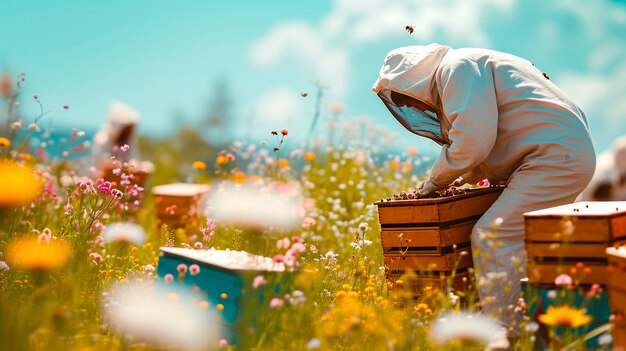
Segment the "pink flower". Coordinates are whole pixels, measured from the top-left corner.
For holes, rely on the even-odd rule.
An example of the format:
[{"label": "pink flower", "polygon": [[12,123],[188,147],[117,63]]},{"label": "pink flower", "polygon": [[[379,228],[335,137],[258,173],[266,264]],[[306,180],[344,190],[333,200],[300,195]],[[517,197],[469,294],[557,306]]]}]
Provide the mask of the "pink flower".
[{"label": "pink flower", "polygon": [[65,110],[69,109],[69,106],[68,105],[64,105],[63,107]]},{"label": "pink flower", "polygon": [[194,276],[200,273],[200,268],[197,264],[193,264],[189,266],[189,271],[190,275]]},{"label": "pink flower", "polygon": [[169,273],[165,275],[164,278],[165,283],[171,283],[174,279],[173,275]]},{"label": "pink flower", "polygon": [[273,261],[276,262],[284,262],[285,260],[285,256],[282,254],[277,254],[273,257]]},{"label": "pink flower", "polygon": [[129,148],[130,146],[128,144],[125,144],[119,148],[123,151],[121,152],[126,152]]},{"label": "pink flower", "polygon": [[263,275],[258,275],[253,279],[252,286],[255,289],[257,289],[263,285],[265,285],[267,282]]},{"label": "pink flower", "polygon": [[285,237],[286,238],[279,239],[277,242],[277,248],[288,248],[290,244],[290,240],[289,239]]},{"label": "pink flower", "polygon": [[219,348],[222,349],[226,349],[228,345],[228,341],[225,339],[220,339],[219,342]]},{"label": "pink flower", "polygon": [[198,250],[203,248],[203,246],[202,242],[195,242],[193,246],[194,246],[194,249],[198,249]]},{"label": "pink flower", "polygon": [[177,271],[181,274],[185,274],[187,270],[187,266],[186,265],[181,263],[177,267]]},{"label": "pink flower", "polygon": [[294,254],[298,254],[303,252],[307,249],[306,248],[304,244],[300,242],[295,242],[291,248],[291,250]]},{"label": "pink flower", "polygon": [[36,100],[38,100],[39,96],[37,95],[33,95],[33,98]]},{"label": "pink flower", "polygon": [[270,301],[269,306],[271,308],[279,308],[283,306],[284,305],[284,301],[282,299],[278,298],[274,298]]},{"label": "pink flower", "polygon": [[316,253],[318,250],[316,246],[317,245],[310,244],[309,247],[311,252]]},{"label": "pink flower", "polygon": [[50,244],[50,235],[47,235],[44,230],[44,233],[43,233],[38,236],[38,244],[41,245],[42,243],[45,244]]},{"label": "pink flower", "polygon": [[555,285],[560,286],[568,286],[573,284],[573,280],[572,279],[569,275],[565,274],[560,274],[562,275],[557,276],[554,281]]},{"label": "pink flower", "polygon": [[95,252],[91,252],[89,256],[93,261],[98,262],[98,263],[103,261],[103,257],[99,254]]}]

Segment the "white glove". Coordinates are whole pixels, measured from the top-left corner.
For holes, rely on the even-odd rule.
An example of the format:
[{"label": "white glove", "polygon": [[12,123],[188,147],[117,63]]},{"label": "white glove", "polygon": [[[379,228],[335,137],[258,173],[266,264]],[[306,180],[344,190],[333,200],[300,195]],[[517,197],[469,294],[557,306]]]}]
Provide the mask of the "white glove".
[{"label": "white glove", "polygon": [[422,197],[426,197],[432,194],[436,191],[440,189],[442,187],[433,183],[430,178],[427,178],[427,179],[419,183],[416,188],[418,196]]},{"label": "white glove", "polygon": [[463,185],[467,184],[467,183],[466,179],[462,176],[460,176],[450,185],[452,186],[459,187]]}]

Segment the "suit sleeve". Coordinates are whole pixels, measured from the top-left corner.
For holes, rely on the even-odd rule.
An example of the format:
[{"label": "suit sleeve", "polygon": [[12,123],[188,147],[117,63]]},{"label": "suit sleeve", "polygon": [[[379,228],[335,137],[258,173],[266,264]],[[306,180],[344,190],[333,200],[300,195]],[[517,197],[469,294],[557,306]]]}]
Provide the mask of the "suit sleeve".
[{"label": "suit sleeve", "polygon": [[471,60],[464,59],[440,68],[440,74],[438,84],[445,117],[451,123],[448,135],[451,144],[443,146],[439,157],[433,166],[431,172],[431,181],[440,186],[446,186],[457,178],[473,169],[485,160],[494,146],[497,134],[498,112],[493,75],[489,67],[481,66]]}]

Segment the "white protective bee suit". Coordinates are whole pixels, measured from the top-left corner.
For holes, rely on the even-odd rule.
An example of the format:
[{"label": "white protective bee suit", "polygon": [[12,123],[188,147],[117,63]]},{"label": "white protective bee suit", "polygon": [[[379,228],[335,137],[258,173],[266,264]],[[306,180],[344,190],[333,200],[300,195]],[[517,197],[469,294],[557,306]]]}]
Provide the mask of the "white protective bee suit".
[{"label": "white protective bee suit", "polygon": [[436,44],[425,46],[411,46],[395,49],[388,54],[373,89],[379,95],[394,117],[412,132],[429,138],[442,145],[440,156],[434,164],[429,178],[419,186],[423,195],[447,186],[461,176],[470,184],[486,178],[492,183],[505,183],[506,187],[499,198],[474,226],[471,237],[474,262],[483,311],[500,319],[515,334],[517,318],[513,311],[519,297],[519,279],[525,276],[524,226],[523,213],[573,202],[591,179],[595,166],[595,154],[585,115],[563,92],[527,60],[506,53],[474,48],[455,49]]}]

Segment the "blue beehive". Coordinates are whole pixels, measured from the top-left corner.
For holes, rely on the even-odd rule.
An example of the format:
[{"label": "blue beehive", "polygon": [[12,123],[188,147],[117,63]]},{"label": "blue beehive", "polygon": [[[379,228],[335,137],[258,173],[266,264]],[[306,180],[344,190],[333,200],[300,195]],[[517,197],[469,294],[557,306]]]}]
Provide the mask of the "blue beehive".
[{"label": "blue beehive", "polygon": [[[213,249],[201,250],[161,247],[157,273],[160,278],[164,278],[168,274],[172,274],[176,283],[181,283],[198,289],[202,294],[206,294],[209,305],[221,312],[221,319],[220,337],[227,340],[229,344],[241,345],[241,341],[238,336],[240,329],[252,326],[254,322],[254,311],[248,310],[254,307],[246,303],[250,301],[263,302],[267,288],[252,289],[252,283],[255,277],[262,275],[269,281],[277,282],[281,272],[285,272],[285,266],[281,263],[274,262],[271,258],[250,254],[242,251],[218,250]],[[179,273],[177,269],[180,264],[184,264],[188,267],[196,263],[201,269],[193,276],[188,268],[184,274]],[[273,290],[278,289],[274,283]]]}]

